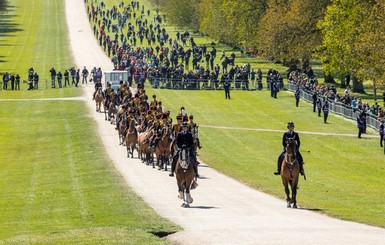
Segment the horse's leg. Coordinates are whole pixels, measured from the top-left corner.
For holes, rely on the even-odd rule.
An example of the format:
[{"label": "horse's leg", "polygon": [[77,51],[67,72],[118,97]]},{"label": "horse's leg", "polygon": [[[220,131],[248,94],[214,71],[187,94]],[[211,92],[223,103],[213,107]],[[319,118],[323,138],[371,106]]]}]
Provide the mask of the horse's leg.
[{"label": "horse's leg", "polygon": [[288,184],[289,185],[288,181],[285,181],[284,185],[285,189],[286,196],[287,206],[288,208],[291,207],[290,203],[291,205],[290,192],[289,188]]},{"label": "horse's leg", "polygon": [[166,154],[164,154],[163,161],[164,161],[163,164],[165,171],[168,171],[167,166],[168,162],[168,158]]},{"label": "horse's leg", "polygon": [[291,187],[292,191],[292,199],[291,201],[293,205],[292,207],[295,208],[297,208],[296,201],[297,188],[298,184],[298,178],[297,176],[297,180],[293,180]]}]

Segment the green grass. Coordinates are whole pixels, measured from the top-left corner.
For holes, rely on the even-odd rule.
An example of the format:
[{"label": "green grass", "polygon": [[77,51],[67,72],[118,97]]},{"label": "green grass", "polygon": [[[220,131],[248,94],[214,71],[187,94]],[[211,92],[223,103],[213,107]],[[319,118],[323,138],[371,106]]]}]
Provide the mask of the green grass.
[{"label": "green grass", "polygon": [[26,91],[26,84],[21,84],[21,91],[0,91],[1,106],[0,113],[0,243],[11,244],[47,244],[70,243],[93,244],[107,243],[142,244],[164,244],[169,242],[159,238],[156,234],[179,232],[179,227],[160,217],[149,207],[129,188],[108,157],[98,135],[95,122],[89,118],[84,102],[78,101],[36,100],[23,100],[80,96],[83,90],[75,88],[47,89],[45,81],[49,76],[49,69],[53,66],[58,69],[68,68],[72,63],[67,41],[67,32],[64,13],[64,1],[12,1],[13,11],[0,19],[0,73],[8,72],[21,75],[22,80],[26,79],[27,69],[33,66],[40,75],[40,90]]},{"label": "green grass", "polygon": [[[174,119],[181,106],[185,107],[188,114],[193,114],[195,122],[201,125],[199,133],[204,148],[199,151],[199,157],[205,162],[219,171],[236,179],[254,188],[284,199],[285,197],[281,179],[273,175],[276,165],[277,158],[282,150],[281,140],[288,121],[294,121],[301,137],[301,151],[304,158],[308,181],[300,180],[300,188],[298,194],[298,204],[305,209],[315,210],[339,218],[378,226],[385,227],[385,201],[382,178],[385,173],[383,148],[379,147],[378,138],[359,139],[355,137],[324,135],[311,135],[301,131],[337,134],[357,134],[355,122],[335,115],[330,115],[327,124],[312,111],[312,105],[301,100],[300,106],[296,108],[293,93],[280,92],[277,100],[270,98],[270,91],[231,91],[231,100],[225,100],[223,91],[186,91],[159,89],[155,90],[147,87],[146,91],[149,95],[156,94],[166,108],[171,110]],[[215,126],[237,127],[235,128],[215,128]],[[368,134],[377,135],[373,130],[368,130]],[[270,130],[282,130],[274,133]]]},{"label": "green grass", "polygon": [[[31,66],[40,75],[40,89],[50,88],[50,75],[49,71],[53,66],[57,70],[63,71],[73,66],[72,55],[67,40],[67,26],[64,13],[65,9],[64,1],[50,1],[34,0],[28,1],[16,0],[10,2],[11,11],[4,16],[0,16],[0,23],[9,28],[0,28],[0,74],[7,72],[20,75],[21,81],[27,80],[28,70]],[[27,84],[20,83],[21,90],[27,90]],[[24,97],[25,94],[19,93],[14,96]],[[49,83],[46,87],[46,79]]]},{"label": "green grass", "polygon": [[107,156],[96,130],[97,126],[87,115],[85,105],[76,101],[53,101],[7,102],[3,101],[0,110],[1,119],[0,146],[1,163],[0,180],[0,241],[7,243],[31,242],[40,243],[77,242],[91,244],[107,242],[138,244],[161,244],[165,242],[151,233],[167,232],[176,232],[179,228],[161,218],[150,208],[128,187]]}]

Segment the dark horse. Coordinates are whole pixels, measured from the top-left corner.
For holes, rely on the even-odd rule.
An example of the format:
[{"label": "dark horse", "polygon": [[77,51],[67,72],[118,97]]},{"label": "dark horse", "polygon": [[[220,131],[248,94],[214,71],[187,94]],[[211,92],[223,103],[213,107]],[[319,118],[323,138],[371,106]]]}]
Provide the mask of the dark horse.
[{"label": "dark horse", "polygon": [[179,157],[176,166],[175,171],[179,194],[178,197],[183,200],[182,207],[188,207],[194,201],[190,194],[190,190],[195,189],[198,185],[195,179],[195,172],[193,166],[193,160],[190,156],[190,150],[183,146],[179,153]]},{"label": "dark horse", "polygon": [[166,126],[162,130],[162,136],[158,141],[155,148],[156,160],[156,166],[157,164],[159,170],[163,169],[167,172],[167,166],[170,155],[171,150],[170,147],[172,141],[171,136],[171,132],[170,128]]},{"label": "dark horse", "polygon": [[[286,202],[287,200],[287,207],[297,208],[296,201],[297,188],[298,184],[299,176],[299,163],[296,156],[297,148],[295,140],[293,138],[289,138],[286,142],[286,148],[285,146],[286,152],[285,157],[282,163],[281,170],[281,174],[282,182],[285,188],[285,192],[287,197]],[[292,195],[291,199],[290,197],[289,183],[290,184]]]}]

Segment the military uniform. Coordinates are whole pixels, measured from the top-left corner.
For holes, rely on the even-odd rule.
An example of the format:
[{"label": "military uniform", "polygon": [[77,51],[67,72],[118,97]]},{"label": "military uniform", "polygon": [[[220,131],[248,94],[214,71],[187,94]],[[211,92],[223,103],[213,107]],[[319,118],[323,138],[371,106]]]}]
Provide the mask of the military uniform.
[{"label": "military uniform", "polygon": [[282,141],[283,151],[278,158],[277,165],[277,171],[274,172],[275,175],[279,175],[281,170],[281,165],[284,158],[286,152],[285,150],[286,146],[286,142],[287,142],[289,138],[293,138],[296,143],[297,152],[296,153],[297,159],[299,163],[301,176],[302,175],[304,175],[303,163],[303,159],[301,153],[299,152],[300,144],[300,139],[298,133],[294,132],[294,124],[293,122],[289,122],[287,127],[289,128],[289,131],[285,132],[282,138]]}]

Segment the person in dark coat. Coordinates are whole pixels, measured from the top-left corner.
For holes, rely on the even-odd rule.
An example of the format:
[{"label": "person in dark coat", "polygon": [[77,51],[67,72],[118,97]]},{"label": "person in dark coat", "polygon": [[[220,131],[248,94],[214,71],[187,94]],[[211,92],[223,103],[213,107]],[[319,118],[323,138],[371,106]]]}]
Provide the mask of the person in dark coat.
[{"label": "person in dark coat", "polygon": [[293,138],[295,140],[297,147],[297,154],[296,152],[297,159],[299,163],[300,169],[300,175],[304,175],[303,163],[303,159],[301,153],[299,152],[300,144],[300,139],[298,133],[293,130],[295,126],[293,122],[289,122],[287,126],[288,130],[289,131],[285,132],[282,139],[283,151],[278,158],[277,166],[277,170],[274,173],[274,175],[280,175],[281,168],[283,159],[284,159],[286,151],[285,149],[286,147],[286,143],[289,138]]},{"label": "person in dark coat", "polygon": [[300,95],[300,89],[298,86],[297,88],[294,95],[295,95],[296,103],[296,107],[300,106],[299,105]]},{"label": "person in dark coat", "polygon": [[364,117],[362,113],[357,117],[357,127],[359,131],[358,134],[358,138],[362,138],[361,135],[364,131]]},{"label": "person in dark coat", "polygon": [[[196,156],[193,147],[193,138],[192,133],[188,131],[189,127],[188,123],[184,121],[181,125],[182,131],[178,133],[176,140],[176,144],[179,150],[183,147],[185,147],[189,150],[191,159],[191,164],[192,162],[196,175],[196,177],[199,177],[197,166]],[[176,165],[179,155],[179,151],[178,149],[173,159],[172,165],[171,168],[171,172],[168,176],[174,176],[174,173]]]},{"label": "person in dark coat", "polygon": [[225,97],[226,99],[230,99],[230,83],[227,78],[226,78],[223,85],[224,87],[225,93]]},{"label": "person in dark coat", "polygon": [[322,109],[324,116],[324,123],[327,123],[327,120],[329,112],[329,103],[327,99],[325,99],[325,101],[322,107]]}]

